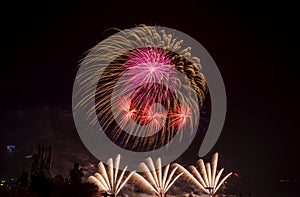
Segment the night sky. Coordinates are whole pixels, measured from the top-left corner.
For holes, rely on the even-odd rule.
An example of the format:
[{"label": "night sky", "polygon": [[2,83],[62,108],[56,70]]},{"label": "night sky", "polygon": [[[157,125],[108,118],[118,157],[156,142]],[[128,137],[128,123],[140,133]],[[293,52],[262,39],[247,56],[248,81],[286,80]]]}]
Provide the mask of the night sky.
[{"label": "night sky", "polygon": [[[179,30],[193,37],[203,45],[214,59],[220,70],[226,87],[228,103],[226,121],[221,135],[213,150],[207,156],[208,160],[215,151],[220,152],[220,165],[239,173],[241,183],[257,182],[262,185],[261,190],[273,190],[269,188],[279,183],[281,179],[296,180],[295,184],[299,184],[300,178],[298,169],[300,165],[298,157],[299,141],[299,89],[297,68],[299,64],[299,34],[295,31],[299,25],[299,15],[295,5],[290,4],[250,2],[246,3],[198,3],[191,1],[151,1],[136,3],[107,1],[107,3],[89,3],[85,1],[66,3],[59,2],[33,3],[26,1],[21,3],[13,2],[1,7],[1,59],[0,86],[1,90],[0,107],[0,177],[18,176],[31,162],[23,159],[25,155],[31,153],[33,145],[37,142],[54,146],[53,173],[67,175],[74,161],[78,160],[84,166],[98,162],[84,147],[76,131],[72,117],[72,87],[76,75],[78,63],[86,51],[115,32],[107,29],[113,27],[124,29],[140,24],[165,26]],[[195,146],[185,153],[184,157],[196,162],[197,152]],[[5,147],[10,144],[16,145],[16,151],[11,154],[7,152]]]}]

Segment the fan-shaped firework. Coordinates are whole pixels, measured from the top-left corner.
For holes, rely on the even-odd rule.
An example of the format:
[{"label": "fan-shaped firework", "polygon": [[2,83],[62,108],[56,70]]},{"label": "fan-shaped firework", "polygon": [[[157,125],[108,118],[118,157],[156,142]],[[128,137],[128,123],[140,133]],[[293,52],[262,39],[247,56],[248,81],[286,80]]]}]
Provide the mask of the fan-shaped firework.
[{"label": "fan-shaped firework", "polygon": [[221,176],[224,169],[223,167],[219,172],[217,172],[218,152],[213,155],[212,161],[212,165],[209,163],[204,164],[203,160],[201,159],[197,161],[197,167],[193,166],[190,166],[190,172],[180,165],[178,164],[172,164],[176,167],[178,167],[181,172],[184,172],[184,176],[193,183],[200,189],[206,193],[210,196],[213,196],[225,181],[232,173],[227,174],[223,179],[219,182]]},{"label": "fan-shaped firework", "polygon": [[156,159],[156,168],[151,158],[147,158],[147,166],[145,163],[141,163],[140,166],[142,170],[145,174],[145,177],[141,176],[140,174],[136,173],[133,175],[134,180],[135,178],[139,184],[146,189],[154,193],[160,197],[164,197],[170,188],[175,182],[183,173],[177,174],[174,179],[174,175],[178,167],[173,168],[169,173],[170,164],[167,165],[164,169],[165,170],[162,169],[161,158]]},{"label": "fan-shaped firework", "polygon": [[[200,71],[200,62],[199,58],[191,57],[191,48],[180,49],[184,40],[177,40],[176,37],[170,34],[166,34],[164,30],[158,31],[153,27],[143,26],[134,30],[120,34],[114,41],[102,41],[84,61],[92,67],[76,78],[81,82],[83,88],[77,93],[82,95],[82,101],[78,104],[83,106],[85,102],[95,101],[94,109],[90,109],[90,117],[96,110],[97,118],[93,123],[99,123],[106,134],[111,140],[124,148],[137,151],[154,150],[168,143],[182,128],[186,127],[188,131],[195,132],[193,128],[195,122],[199,120],[199,104],[201,105],[205,97],[206,87],[206,83],[203,75]],[[99,84],[93,94],[86,94],[95,82]],[[183,131],[179,134],[184,135]]]},{"label": "fan-shaped firework", "polygon": [[112,158],[110,158],[107,162],[107,169],[101,161],[98,165],[98,172],[88,178],[88,181],[97,185],[99,190],[100,191],[104,191],[109,194],[113,194],[115,197],[119,193],[122,188],[128,181],[135,172],[130,172],[130,173],[125,179],[124,177],[127,167],[127,166],[123,169],[122,173],[118,176],[119,167],[120,163],[120,153],[116,158],[114,164]]}]

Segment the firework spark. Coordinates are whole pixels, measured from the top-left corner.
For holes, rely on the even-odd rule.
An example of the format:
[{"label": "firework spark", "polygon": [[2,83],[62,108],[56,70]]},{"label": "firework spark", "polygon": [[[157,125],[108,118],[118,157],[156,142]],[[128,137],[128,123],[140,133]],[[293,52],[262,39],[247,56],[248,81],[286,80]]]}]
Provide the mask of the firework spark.
[{"label": "firework spark", "polygon": [[185,126],[187,122],[191,118],[192,114],[190,107],[183,105],[177,105],[175,109],[170,115],[172,122],[171,126],[177,126],[175,127],[181,128]]},{"label": "firework spark", "polygon": [[120,102],[118,106],[118,107],[121,111],[120,115],[122,115],[120,116],[122,117],[120,122],[123,126],[124,125],[129,121],[131,121],[135,119],[137,112],[137,110],[136,109],[131,107],[131,100],[127,98],[123,98]]},{"label": "firework spark", "polygon": [[223,168],[217,173],[218,152],[213,155],[212,162],[212,164],[208,163],[205,166],[202,159],[197,160],[197,167],[193,166],[190,166],[190,172],[183,167],[179,164],[172,164],[176,167],[178,167],[179,171],[183,172],[185,177],[194,184],[201,190],[208,194],[209,196],[213,196],[218,190],[220,187],[225,181],[232,173],[227,174],[223,179],[219,182],[221,176],[224,170],[224,168]]},{"label": "firework spark", "polygon": [[120,163],[120,159],[121,157],[119,153],[116,158],[114,164],[112,158],[110,158],[107,162],[107,169],[101,161],[98,165],[98,171],[100,172],[95,173],[94,176],[90,176],[88,179],[89,182],[94,184],[98,186],[99,191],[104,191],[109,194],[113,194],[114,196],[118,196],[117,195],[124,186],[135,172],[130,172],[130,174],[123,180],[127,167],[127,166],[123,169],[122,173],[118,176],[119,167]]},{"label": "firework spark", "polygon": [[145,172],[145,177],[141,176],[140,174],[136,173],[133,175],[133,179],[137,180],[138,183],[144,188],[154,193],[158,196],[161,197],[165,197],[167,192],[170,188],[175,182],[183,173],[183,172],[174,177],[174,175],[178,167],[173,168],[171,172],[169,172],[170,167],[170,163],[163,169],[165,170],[162,169],[161,158],[156,159],[156,168],[151,158],[147,158],[147,164],[143,163],[140,164],[141,169]]}]

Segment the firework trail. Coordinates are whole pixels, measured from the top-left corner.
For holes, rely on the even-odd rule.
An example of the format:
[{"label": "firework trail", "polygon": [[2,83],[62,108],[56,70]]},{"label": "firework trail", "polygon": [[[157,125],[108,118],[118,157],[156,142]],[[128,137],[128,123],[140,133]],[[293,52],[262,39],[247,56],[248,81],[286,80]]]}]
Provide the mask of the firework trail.
[{"label": "firework trail", "polygon": [[136,172],[133,176],[133,177],[142,187],[152,192],[161,197],[165,197],[167,192],[170,188],[175,182],[183,173],[183,172],[180,173],[175,176],[174,175],[178,167],[173,168],[170,172],[169,170],[170,168],[170,164],[167,165],[164,169],[163,171],[162,167],[161,158],[156,159],[156,165],[154,165],[154,163],[152,159],[151,158],[147,158],[147,164],[143,163],[140,164],[140,166],[145,175],[144,177]]},{"label": "firework trail", "polygon": [[107,169],[101,161],[98,165],[98,171],[100,172],[95,173],[94,176],[90,176],[88,179],[89,182],[94,184],[98,186],[99,191],[104,191],[109,194],[113,194],[114,196],[118,196],[117,195],[124,186],[135,172],[131,172],[125,179],[124,177],[127,167],[127,166],[123,169],[122,173],[118,176],[119,167],[120,163],[120,159],[121,157],[119,153],[116,158],[114,163],[111,157],[107,162]]},{"label": "firework trail", "polygon": [[173,163],[174,167],[178,167],[179,171],[183,172],[185,177],[201,190],[208,194],[209,196],[213,196],[218,190],[220,187],[225,181],[232,173],[227,174],[223,179],[219,182],[221,176],[224,170],[224,168],[222,168],[217,174],[218,153],[214,153],[212,160],[212,164],[208,163],[205,165],[202,159],[197,160],[197,166],[191,166],[189,167],[190,171],[187,170],[179,164],[174,164]]},{"label": "firework trail", "polygon": [[[88,57],[84,59],[84,64],[90,65],[89,69],[76,77],[82,88],[77,92],[82,98],[77,107],[83,106],[88,102],[95,101],[94,107],[90,109],[87,116],[91,117],[94,113],[98,114],[91,124],[100,124],[102,129],[109,139],[119,146],[130,150],[139,151],[148,151],[157,149],[165,145],[174,137],[177,132],[180,132],[181,139],[190,132],[195,132],[192,128],[199,117],[199,108],[203,103],[207,89],[205,79],[203,75],[200,71],[201,67],[199,58],[195,57],[191,57],[191,47],[181,49],[182,40],[177,40],[176,37],[170,34],[166,34],[164,30],[159,31],[152,27],[142,26],[129,32],[122,31],[120,35],[115,38],[113,42],[110,40],[105,40],[95,47],[90,53]],[[95,81],[98,85],[93,94],[87,94],[92,87]],[[181,132],[182,128],[189,132]]]}]

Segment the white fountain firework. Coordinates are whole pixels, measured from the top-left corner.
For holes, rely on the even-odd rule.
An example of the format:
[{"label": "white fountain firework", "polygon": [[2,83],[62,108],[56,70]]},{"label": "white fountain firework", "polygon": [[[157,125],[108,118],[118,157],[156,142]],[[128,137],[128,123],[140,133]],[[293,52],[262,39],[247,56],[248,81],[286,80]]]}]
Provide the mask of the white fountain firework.
[{"label": "white fountain firework", "polygon": [[170,168],[170,164],[167,165],[164,169],[163,171],[162,166],[161,157],[157,158],[156,163],[156,169],[153,161],[149,156],[146,161],[147,164],[143,163],[140,164],[140,166],[141,170],[145,173],[145,177],[137,173],[134,174],[133,177],[143,188],[148,190],[154,193],[158,196],[161,197],[165,197],[166,193],[175,182],[183,173],[183,172],[180,173],[175,176],[174,175],[178,168],[179,167],[174,167],[171,171]]},{"label": "white fountain firework", "polygon": [[217,172],[218,153],[215,153],[212,158],[212,163],[211,165],[208,161],[205,166],[204,163],[202,159],[197,160],[197,167],[193,166],[189,166],[190,172],[179,164],[175,163],[173,167],[178,167],[179,171],[183,172],[186,178],[193,183],[197,187],[206,193],[210,196],[213,196],[225,181],[232,173],[227,174],[223,179],[219,182],[221,176],[224,170],[224,168]]},{"label": "white fountain firework", "polygon": [[120,154],[118,154],[114,163],[112,158],[108,159],[106,169],[104,165],[101,161],[98,165],[98,172],[88,178],[88,181],[97,185],[99,190],[99,191],[103,191],[109,194],[113,194],[114,196],[118,196],[117,195],[124,186],[135,172],[135,171],[129,173],[129,174],[125,179],[125,173],[127,169],[127,165],[123,170],[122,173],[118,176],[119,167],[120,163],[120,158],[121,158]]}]

